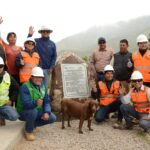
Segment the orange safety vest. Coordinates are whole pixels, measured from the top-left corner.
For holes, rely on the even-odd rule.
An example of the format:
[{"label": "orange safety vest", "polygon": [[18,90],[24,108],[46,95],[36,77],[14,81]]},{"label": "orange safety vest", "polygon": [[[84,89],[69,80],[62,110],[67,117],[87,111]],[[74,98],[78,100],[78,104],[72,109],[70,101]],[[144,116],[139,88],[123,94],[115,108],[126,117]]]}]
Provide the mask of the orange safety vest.
[{"label": "orange safety vest", "polygon": [[31,76],[31,72],[33,68],[39,64],[39,60],[40,58],[37,52],[33,52],[32,56],[30,56],[27,52],[23,51],[22,50],[21,54],[24,61],[25,65],[21,67],[19,73],[20,81],[21,83],[25,82],[29,80]]},{"label": "orange safety vest", "polygon": [[121,82],[117,81],[112,82],[112,84],[110,90],[110,92],[108,89],[106,85],[107,84],[102,81],[99,81],[98,86],[99,84],[100,94],[100,107],[101,105],[106,106],[110,104],[115,101],[118,95],[119,87],[120,87],[120,83]]},{"label": "orange safety vest", "polygon": [[138,112],[145,113],[150,113],[150,103],[148,99],[147,92],[147,87],[144,87],[144,90],[140,90],[138,93],[133,90],[132,89],[131,95],[131,99],[133,103],[133,107],[134,106],[136,111]]},{"label": "orange safety vest", "polygon": [[143,76],[144,79],[142,80],[145,82],[150,82],[150,52],[148,49],[143,56],[141,55],[139,51],[134,52],[132,55],[132,59],[134,63],[134,70],[137,70],[141,72]]}]

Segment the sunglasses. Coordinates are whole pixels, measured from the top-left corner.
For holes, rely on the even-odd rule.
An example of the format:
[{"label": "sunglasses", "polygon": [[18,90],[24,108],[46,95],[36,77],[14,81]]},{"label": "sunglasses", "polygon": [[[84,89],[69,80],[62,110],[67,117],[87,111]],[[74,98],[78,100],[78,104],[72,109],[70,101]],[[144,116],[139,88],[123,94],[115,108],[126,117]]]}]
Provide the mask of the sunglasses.
[{"label": "sunglasses", "polygon": [[32,42],[27,42],[24,44],[26,44],[34,46],[35,44]]},{"label": "sunglasses", "polygon": [[0,65],[0,68],[3,68],[4,66],[5,65]]},{"label": "sunglasses", "polygon": [[132,80],[132,82],[136,83],[137,82],[141,82],[142,80],[143,79],[140,79],[136,80]]},{"label": "sunglasses", "polygon": [[42,30],[41,33],[50,33],[50,31],[48,30]]}]

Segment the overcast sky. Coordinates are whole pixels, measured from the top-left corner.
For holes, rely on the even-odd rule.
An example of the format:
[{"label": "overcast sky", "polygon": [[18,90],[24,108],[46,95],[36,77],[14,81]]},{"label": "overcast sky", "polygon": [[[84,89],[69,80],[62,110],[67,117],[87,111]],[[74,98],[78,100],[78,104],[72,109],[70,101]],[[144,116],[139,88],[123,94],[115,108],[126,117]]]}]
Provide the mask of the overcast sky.
[{"label": "overcast sky", "polygon": [[140,17],[138,16],[150,15],[150,0],[2,0],[1,3],[0,14],[3,18],[3,23],[0,28],[1,28],[1,36],[5,39],[8,32],[13,31],[17,33],[18,37],[18,44],[22,44],[26,37],[28,32],[28,28],[31,24],[35,29],[34,37],[38,37],[40,36],[37,32],[41,25],[47,25],[55,31],[51,35],[51,39],[56,42],[66,37],[71,35],[88,29],[93,26],[109,24],[114,23],[118,21],[126,21],[130,19]]}]

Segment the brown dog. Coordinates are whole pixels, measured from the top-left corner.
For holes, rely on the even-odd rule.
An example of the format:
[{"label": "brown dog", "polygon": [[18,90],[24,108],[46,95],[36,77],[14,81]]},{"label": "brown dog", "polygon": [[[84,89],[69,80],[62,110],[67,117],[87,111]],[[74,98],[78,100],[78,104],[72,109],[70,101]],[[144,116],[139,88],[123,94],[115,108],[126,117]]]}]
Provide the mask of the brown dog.
[{"label": "brown dog", "polygon": [[97,109],[98,105],[98,103],[94,100],[88,100],[83,103],[77,101],[71,100],[62,100],[61,103],[62,122],[62,129],[66,128],[65,127],[64,124],[64,120],[65,114],[68,118],[68,127],[72,126],[70,124],[70,118],[73,117],[74,117],[80,120],[79,125],[79,133],[83,134],[82,128],[84,120],[88,120],[88,127],[90,131],[94,131],[93,130],[91,127],[91,121]]}]

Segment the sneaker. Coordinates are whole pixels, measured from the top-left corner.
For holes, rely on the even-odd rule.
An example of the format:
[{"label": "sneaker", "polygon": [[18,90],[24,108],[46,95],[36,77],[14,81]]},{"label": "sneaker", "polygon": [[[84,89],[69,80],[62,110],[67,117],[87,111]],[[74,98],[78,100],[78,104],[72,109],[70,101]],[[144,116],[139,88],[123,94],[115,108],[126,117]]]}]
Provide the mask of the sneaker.
[{"label": "sneaker", "polygon": [[24,134],[25,132],[25,136],[26,140],[30,141],[34,141],[36,138],[33,133],[29,133],[25,131]]},{"label": "sneaker", "polygon": [[5,119],[1,118],[0,119],[0,126],[5,126],[6,124]]}]

